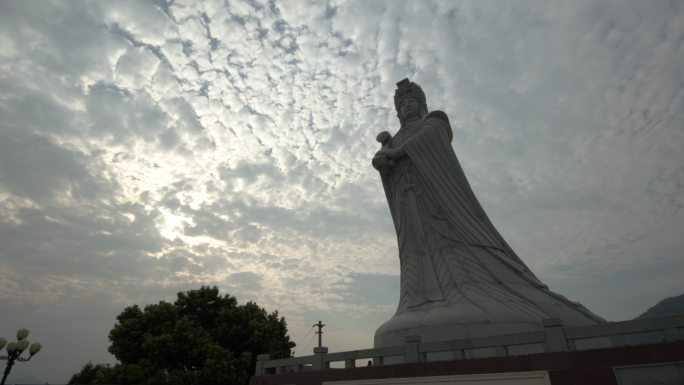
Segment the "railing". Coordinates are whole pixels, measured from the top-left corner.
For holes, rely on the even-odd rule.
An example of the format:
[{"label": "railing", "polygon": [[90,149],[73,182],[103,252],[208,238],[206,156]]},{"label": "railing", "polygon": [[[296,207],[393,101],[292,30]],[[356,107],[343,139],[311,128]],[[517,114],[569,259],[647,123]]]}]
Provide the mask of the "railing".
[{"label": "railing", "polygon": [[372,360],[372,366],[445,360],[460,360],[472,358],[496,356],[500,357],[536,353],[573,351],[598,348],[621,347],[629,344],[630,336],[656,332],[660,337],[657,342],[668,342],[684,339],[684,314],[665,317],[616,322],[588,326],[564,328],[558,319],[544,320],[539,331],[446,341],[421,343],[420,336],[406,336],[404,345],[391,347],[330,353],[326,347],[314,347],[314,355],[271,360],[267,354],[257,356],[255,376],[331,369],[331,364],[344,363],[344,368],[355,368],[357,360]]}]

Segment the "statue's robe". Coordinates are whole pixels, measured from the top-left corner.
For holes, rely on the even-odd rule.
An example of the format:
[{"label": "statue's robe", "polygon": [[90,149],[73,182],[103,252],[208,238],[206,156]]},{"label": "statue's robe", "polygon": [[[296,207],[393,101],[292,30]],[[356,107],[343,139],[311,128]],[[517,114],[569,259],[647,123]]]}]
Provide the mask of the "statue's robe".
[{"label": "statue's robe", "polygon": [[426,334],[424,328],[428,326],[454,329],[451,339],[537,329],[543,319],[558,318],[567,326],[592,324],[604,321],[579,304],[549,290],[511,249],[492,224],[474,195],[451,145],[453,134],[446,114],[440,111],[433,111],[420,121],[405,125],[392,139],[389,146],[395,148],[402,147],[407,155],[394,161],[391,171],[381,177],[397,235],[399,250],[401,278],[400,302],[395,316],[376,331],[376,347],[400,344],[401,335],[414,334]]}]

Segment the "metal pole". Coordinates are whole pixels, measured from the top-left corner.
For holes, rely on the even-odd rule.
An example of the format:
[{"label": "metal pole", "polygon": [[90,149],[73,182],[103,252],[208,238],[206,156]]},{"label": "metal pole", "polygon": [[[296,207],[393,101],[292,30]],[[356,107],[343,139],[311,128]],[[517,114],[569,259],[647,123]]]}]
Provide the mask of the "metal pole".
[{"label": "metal pole", "polygon": [[10,371],[14,363],[14,357],[11,355],[9,355],[8,360],[4,373],[2,380],[0,383],[0,385],[5,385],[5,382]]},{"label": "metal pole", "polygon": [[319,320],[318,323],[313,325],[314,327],[318,327],[318,331],[314,332],[317,334],[318,334],[318,347],[322,347],[322,333],[323,335],[322,328],[327,325],[322,324],[321,320]]}]

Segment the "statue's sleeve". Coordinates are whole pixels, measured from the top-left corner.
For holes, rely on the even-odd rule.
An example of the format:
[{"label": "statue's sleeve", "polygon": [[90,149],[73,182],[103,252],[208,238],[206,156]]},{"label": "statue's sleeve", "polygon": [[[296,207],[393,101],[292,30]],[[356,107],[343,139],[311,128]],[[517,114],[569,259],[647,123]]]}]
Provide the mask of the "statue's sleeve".
[{"label": "statue's sleeve", "polygon": [[451,144],[453,133],[446,114],[440,111],[434,111],[429,114],[424,121],[420,134],[415,136],[405,144],[404,149],[425,181],[427,188],[437,201],[447,217],[454,231],[453,238],[468,245],[499,249],[506,257],[506,262],[517,270],[523,272],[528,270],[522,261],[507,244],[494,227],[476,198],[461,167]]}]

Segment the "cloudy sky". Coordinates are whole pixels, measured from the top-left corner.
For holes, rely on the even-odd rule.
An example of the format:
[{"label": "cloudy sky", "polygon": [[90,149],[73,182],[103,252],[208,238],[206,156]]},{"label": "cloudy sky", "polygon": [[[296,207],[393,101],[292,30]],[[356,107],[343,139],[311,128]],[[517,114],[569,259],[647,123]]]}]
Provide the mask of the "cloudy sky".
[{"label": "cloudy sky", "polygon": [[0,336],[13,337],[15,330],[26,326],[45,349],[32,362],[15,365],[13,377],[32,375],[44,381],[64,382],[86,362],[113,362],[106,335],[124,306],[174,299],[176,292],[213,284],[244,302],[251,300],[286,317],[297,355],[310,354],[313,342],[312,324],[321,318],[327,325],[323,340],[332,352],[371,347],[374,330],[392,315],[398,300],[398,262],[395,236],[379,179],[370,164],[378,131],[399,129],[392,98],[396,82],[407,76],[424,87],[430,108],[446,111],[454,129],[453,146],[476,193],[494,224],[526,263],[547,285],[610,320],[631,319],[664,297],[683,293],[684,276],[684,9],[681,1],[451,1],[447,2],[353,1],[102,1],[98,2],[1,0],[0,9]]}]

